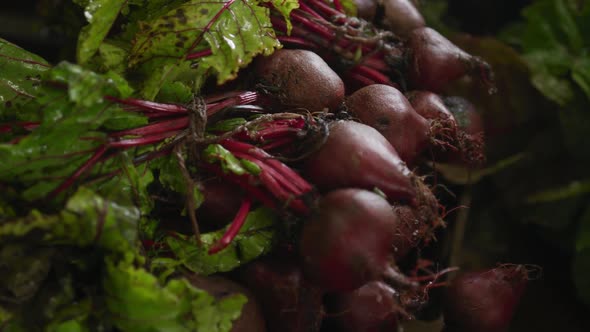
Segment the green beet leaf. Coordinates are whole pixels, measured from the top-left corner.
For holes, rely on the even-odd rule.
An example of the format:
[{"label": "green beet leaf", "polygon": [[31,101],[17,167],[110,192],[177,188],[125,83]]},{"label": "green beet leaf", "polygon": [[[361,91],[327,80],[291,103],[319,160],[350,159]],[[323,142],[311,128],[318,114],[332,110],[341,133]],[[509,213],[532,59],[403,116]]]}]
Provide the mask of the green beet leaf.
[{"label": "green beet leaf", "polygon": [[245,222],[239,233],[230,245],[225,249],[213,255],[208,254],[209,247],[215,243],[223,234],[225,230],[218,231],[201,235],[202,246],[198,246],[190,236],[183,236],[179,235],[166,237],[166,242],[170,247],[179,261],[189,269],[200,274],[207,275],[219,272],[225,272],[230,271],[241,265],[246,263],[270,251],[274,242],[275,230],[274,225],[277,217],[269,208],[260,208],[249,213]]},{"label": "green beet leaf", "polygon": [[[200,80],[208,74],[216,74],[218,84],[235,78],[239,69],[249,64],[255,56],[261,54],[268,55],[281,46],[275,35],[270,22],[269,10],[263,6],[261,1],[251,0],[232,0],[217,2],[210,2],[199,0],[191,0],[162,15],[140,24],[130,52],[129,65],[133,67],[144,66],[159,68],[149,79],[151,92],[142,94],[152,96],[154,89],[158,89],[177,75],[177,67],[189,58],[193,58],[191,66],[194,80]],[[285,15],[298,5],[295,1],[274,1],[273,4]],[[155,67],[153,61],[159,63]]]},{"label": "green beet leaf", "polygon": [[147,331],[177,332],[192,331],[225,332],[231,331],[232,321],[239,317],[243,306],[247,300],[245,296],[238,294],[217,299],[205,292],[194,287],[185,279],[174,279],[164,283],[159,282],[155,276],[143,269],[134,267],[124,262],[117,263],[107,260],[107,267],[103,283],[106,294],[106,306],[112,322],[121,330],[142,332]]},{"label": "green beet leaf", "polygon": [[[99,49],[112,26],[121,11],[129,0],[89,0],[85,5],[84,14],[89,24],[82,29],[79,34],[77,52],[77,59],[80,64],[86,64]],[[103,53],[108,50],[102,49]]]},{"label": "green beet leaf", "polygon": [[31,211],[27,216],[8,220],[0,223],[0,240],[5,241],[12,239],[27,238],[33,242],[56,245],[97,246],[113,252],[124,253],[134,250],[137,246],[138,232],[138,223],[140,216],[140,210],[134,206],[124,205],[100,196],[87,188],[81,187],[67,202],[65,208],[58,214],[44,214],[36,210]]},{"label": "green beet leaf", "polygon": [[35,99],[39,92],[42,74],[52,67],[44,59],[25,50],[1,38],[0,39],[0,79],[0,121],[7,120],[26,120],[21,115],[16,113],[26,105]]}]

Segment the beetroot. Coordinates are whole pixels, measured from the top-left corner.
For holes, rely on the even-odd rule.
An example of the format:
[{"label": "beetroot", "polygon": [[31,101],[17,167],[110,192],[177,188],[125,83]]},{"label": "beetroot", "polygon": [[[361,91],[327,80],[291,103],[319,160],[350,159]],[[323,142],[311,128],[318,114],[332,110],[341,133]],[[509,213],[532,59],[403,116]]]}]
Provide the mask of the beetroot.
[{"label": "beetroot", "polygon": [[335,294],[328,297],[327,302],[328,312],[332,323],[337,330],[343,332],[386,332],[397,331],[398,324],[400,313],[405,316],[405,311],[401,306],[398,300],[398,295],[396,291],[384,282],[379,281],[375,281],[366,284],[352,292]]},{"label": "beetroot", "polygon": [[209,231],[221,229],[231,221],[232,221],[240,206],[243,194],[240,190],[236,190],[236,187],[226,182],[223,182],[216,179],[205,181],[202,182],[202,191],[204,198],[203,202],[196,211],[197,220],[199,221],[199,225],[203,231]]},{"label": "beetroot", "polygon": [[319,112],[327,109],[332,111],[337,109],[343,101],[345,91],[344,84],[340,78],[321,57],[310,51],[281,49],[269,56],[257,59],[255,69],[258,79],[279,101],[281,105],[291,108],[300,108],[314,112]]},{"label": "beetroot", "polygon": [[361,18],[367,21],[373,21],[377,13],[378,5],[378,0],[355,0],[353,1],[356,6],[357,10],[357,17]]},{"label": "beetroot", "polygon": [[[305,279],[298,265],[290,261],[270,259],[263,259],[250,263],[238,271],[238,278],[243,281],[246,286],[255,293],[260,302],[269,331],[294,332],[315,332],[319,329],[324,312],[322,303],[323,291],[310,283]],[[255,328],[250,331],[259,331]]]},{"label": "beetroot", "polygon": [[194,274],[185,276],[195,287],[206,291],[217,299],[223,298],[233,294],[241,294],[247,297],[248,300],[242,308],[241,314],[239,318],[232,322],[232,327],[231,332],[244,332],[253,331],[262,332],[266,331],[266,325],[259,305],[251,291],[236,283],[226,278],[215,276],[201,276]]},{"label": "beetroot", "polygon": [[346,332],[386,332],[397,331],[400,317],[408,316],[399,301],[399,294],[390,286],[383,282],[379,281],[372,281],[351,292],[331,294],[327,300],[328,313],[330,316],[330,321],[337,331]]},{"label": "beetroot", "polygon": [[425,22],[423,17],[414,5],[411,0],[383,0],[384,13],[385,15],[383,22],[385,26],[389,28],[391,31],[400,36],[405,37],[413,30],[425,26]]},{"label": "beetroot", "polygon": [[439,92],[445,88],[447,84],[467,74],[475,74],[486,83],[491,83],[492,78],[491,69],[489,65],[479,57],[472,56],[462,50],[436,31],[427,27],[421,27],[413,30],[408,36],[407,45],[409,56],[409,64],[408,73],[409,83],[413,88]]},{"label": "beetroot", "polygon": [[398,261],[406,257],[410,251],[422,245],[427,245],[434,237],[434,232],[440,227],[444,226],[444,222],[438,212],[439,207],[438,201],[432,192],[420,178],[417,177],[413,180],[417,189],[416,206],[410,206],[398,204],[394,204],[393,209],[399,220],[399,223],[395,230],[392,244],[394,260]]},{"label": "beetroot", "polygon": [[442,161],[460,163],[470,166],[479,166],[485,162],[483,134],[483,123],[473,104],[461,97],[442,97],[431,92],[423,91],[413,91],[406,94],[414,109],[418,113],[430,121],[431,133],[435,135],[431,151],[437,161]]},{"label": "beetroot", "polygon": [[416,112],[426,119],[442,122],[449,121],[449,127],[456,128],[457,126],[454,117],[445,104],[445,101],[437,94],[427,91],[415,90],[404,94]]},{"label": "beetroot", "polygon": [[412,175],[391,144],[376,130],[366,125],[352,121],[337,121],[330,125],[329,135],[325,143],[305,161],[304,170],[308,179],[320,189],[326,191],[333,189],[351,187],[363,188],[371,190],[377,188],[384,192],[389,200],[411,200],[416,195],[410,179]]},{"label": "beetroot", "polygon": [[483,134],[484,130],[483,122],[481,117],[473,104],[464,98],[457,96],[444,97],[444,104],[455,119],[459,128],[468,134],[473,135]]},{"label": "beetroot", "polygon": [[415,159],[428,144],[429,140],[429,125],[428,121],[414,111],[410,103],[400,91],[393,87],[379,84],[373,84],[365,87],[355,92],[347,98],[346,103],[349,111],[362,122],[376,129],[385,137],[398,153],[401,159],[411,165]]},{"label": "beetroot", "polygon": [[446,323],[456,331],[502,332],[507,330],[527,283],[529,271],[522,265],[504,265],[490,270],[469,272],[463,274],[453,279],[446,293],[444,312]]},{"label": "beetroot", "polygon": [[312,280],[329,291],[349,291],[359,287],[367,282],[380,278],[390,266],[391,260],[391,246],[393,239],[393,232],[399,222],[387,201],[380,196],[372,192],[359,189],[341,189],[330,192],[320,200],[318,211],[304,225],[300,241],[300,252],[302,259],[304,272]]}]

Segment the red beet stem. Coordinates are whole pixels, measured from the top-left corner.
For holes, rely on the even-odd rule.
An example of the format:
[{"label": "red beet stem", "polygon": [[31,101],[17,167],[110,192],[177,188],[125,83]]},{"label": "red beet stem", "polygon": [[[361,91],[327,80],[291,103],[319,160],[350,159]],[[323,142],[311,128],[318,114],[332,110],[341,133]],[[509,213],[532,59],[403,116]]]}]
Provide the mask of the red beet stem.
[{"label": "red beet stem", "polygon": [[139,138],[135,138],[119,140],[112,141],[108,143],[108,147],[123,148],[128,148],[141,146],[148,145],[160,142],[164,140],[175,136],[181,133],[183,130],[179,130],[175,131],[168,131],[161,133],[153,135],[147,135]]},{"label": "red beet stem", "polygon": [[47,196],[51,197],[55,197],[64,190],[71,186],[75,180],[79,178],[82,174],[94,166],[107,150],[108,146],[105,144],[96,149],[93,155],[83,164],[71,175],[55,189]]},{"label": "red beet stem", "polygon": [[245,221],[250,210],[251,204],[251,200],[249,197],[245,197],[242,201],[239,209],[236,215],[228,228],[221,238],[209,249],[208,253],[211,255],[216,253],[226,248],[237,235],[242,227]]},{"label": "red beet stem", "polygon": [[193,52],[189,54],[185,57],[186,60],[190,60],[197,59],[212,55],[212,50],[210,49],[206,49],[201,51],[195,52]]},{"label": "red beet stem", "polygon": [[151,135],[165,133],[178,130],[187,128],[189,124],[189,119],[186,115],[185,117],[166,120],[155,122],[141,127],[118,131],[108,135],[111,137],[133,136],[138,136]]},{"label": "red beet stem", "polygon": [[186,114],[187,110],[184,106],[175,104],[171,104],[161,103],[155,102],[132,98],[121,99],[116,97],[109,96],[105,96],[105,99],[111,101],[121,104],[126,105],[133,106],[143,110],[149,111],[153,111],[170,113],[170,115],[177,114]]}]

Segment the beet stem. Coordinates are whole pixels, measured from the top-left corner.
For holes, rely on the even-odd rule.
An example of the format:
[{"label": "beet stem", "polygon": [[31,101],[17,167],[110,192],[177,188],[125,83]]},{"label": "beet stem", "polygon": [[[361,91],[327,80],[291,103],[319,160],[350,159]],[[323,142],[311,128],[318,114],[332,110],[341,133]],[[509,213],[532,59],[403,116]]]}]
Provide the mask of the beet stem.
[{"label": "beet stem", "polygon": [[239,209],[236,215],[228,228],[221,238],[209,249],[208,254],[211,255],[216,253],[226,248],[237,235],[242,227],[245,221],[250,210],[251,204],[251,200],[249,197],[245,197],[242,201]]}]

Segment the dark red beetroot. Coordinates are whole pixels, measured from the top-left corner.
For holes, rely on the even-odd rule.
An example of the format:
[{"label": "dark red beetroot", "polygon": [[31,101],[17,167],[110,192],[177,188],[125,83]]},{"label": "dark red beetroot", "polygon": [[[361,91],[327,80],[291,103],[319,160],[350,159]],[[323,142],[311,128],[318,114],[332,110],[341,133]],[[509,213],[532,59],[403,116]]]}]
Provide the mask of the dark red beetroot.
[{"label": "dark red beetroot", "polygon": [[328,310],[328,314],[331,322],[338,331],[345,332],[388,332],[397,331],[400,316],[406,316],[405,311],[400,304],[398,299],[398,295],[395,290],[385,283],[380,281],[375,281],[366,284],[352,292],[335,294],[329,296],[326,301]]},{"label": "dark red beetroot", "polygon": [[195,287],[206,291],[217,299],[221,299],[234,294],[241,294],[247,296],[248,302],[242,308],[241,316],[232,323],[232,327],[231,332],[246,332],[251,331],[262,332],[266,331],[265,321],[258,303],[253,294],[249,290],[230,280],[222,277],[214,276],[200,276],[194,274],[185,276]]},{"label": "dark red beetroot", "polygon": [[280,102],[284,106],[291,108],[302,108],[316,113],[325,109],[334,111],[343,103],[345,91],[344,84],[340,78],[321,57],[311,51],[282,49],[275,52],[270,56],[258,58],[255,64],[255,71],[258,76],[257,78]]},{"label": "dark red beetroot", "polygon": [[196,211],[196,216],[202,231],[209,231],[221,229],[233,220],[241,204],[242,198],[245,195],[234,185],[214,179],[203,181],[201,189],[204,197],[204,201]]},{"label": "dark red beetroot", "polygon": [[383,0],[384,13],[385,15],[383,21],[384,25],[396,34],[402,37],[406,37],[412,30],[425,26],[425,22],[422,16],[411,0]]},{"label": "dark red beetroot", "polygon": [[373,84],[365,87],[355,92],[347,98],[346,103],[349,111],[362,122],[378,130],[389,142],[395,149],[402,160],[411,165],[415,159],[429,143],[429,125],[428,121],[414,111],[411,105],[404,95],[394,87],[378,84]]},{"label": "dark red beetroot", "polygon": [[394,230],[398,224],[398,220],[387,201],[379,195],[367,190],[355,189],[341,189],[330,192],[320,200],[318,210],[304,225],[300,241],[300,254],[302,259],[304,273],[314,282],[329,291],[351,291],[370,281],[380,278],[385,272],[389,270],[392,262],[391,252]]},{"label": "dark red beetroot", "polygon": [[511,320],[527,284],[529,271],[522,265],[504,265],[494,269],[482,271],[464,273],[453,279],[445,295],[444,313],[445,321],[452,331],[479,332],[500,332],[507,331]]},{"label": "dark red beetroot", "polygon": [[437,199],[428,186],[419,178],[415,176],[414,181],[417,193],[415,206],[411,206],[398,204],[394,204],[393,209],[399,220],[399,225],[395,228],[392,246],[393,250],[393,256],[396,261],[403,260],[411,250],[422,245],[427,245],[434,237],[434,231],[445,224],[439,214],[439,204]]},{"label": "dark red beetroot", "polygon": [[353,1],[356,6],[357,10],[357,17],[361,18],[367,21],[373,21],[377,12],[378,5],[377,0],[355,0]]},{"label": "dark red beetroot", "polygon": [[[238,270],[238,276],[250,290],[254,292],[258,299],[265,317],[269,331],[294,332],[318,332],[324,313],[322,302],[323,291],[308,282],[304,277],[299,266],[292,262],[263,259],[251,263]],[[250,331],[257,331],[255,328]]]},{"label": "dark red beetroot", "polygon": [[457,126],[452,113],[448,109],[443,99],[438,94],[428,91],[415,90],[407,93],[405,95],[415,111],[427,120],[446,121],[450,121],[449,125],[456,128]]},{"label": "dark red beetroot", "polygon": [[489,65],[479,57],[472,56],[462,50],[450,41],[431,28],[425,27],[415,29],[409,34],[406,46],[408,50],[409,60],[408,76],[411,87],[415,89],[427,90],[435,92],[439,92],[445,88],[447,84],[467,74],[473,74],[484,81],[487,84],[491,84],[492,76],[491,69]]},{"label": "dark red beetroot", "polygon": [[471,166],[479,166],[485,162],[485,156],[483,136],[483,126],[481,118],[471,103],[460,97],[442,97],[431,92],[423,91],[413,91],[406,94],[415,111],[431,122],[431,132],[435,134],[435,139],[433,152],[437,161],[458,162]]},{"label": "dark red beetroot", "polygon": [[450,96],[443,99],[445,105],[456,120],[458,127],[466,133],[472,135],[476,135],[483,134],[484,130],[483,120],[473,104],[464,98],[457,96]]},{"label": "dark red beetroot", "polygon": [[339,188],[356,187],[371,190],[377,187],[386,194],[389,200],[413,200],[415,192],[410,179],[413,176],[390,143],[376,130],[366,125],[352,121],[339,121],[331,123],[327,140],[320,149],[307,158],[304,165],[305,176],[320,189],[326,191]]}]

